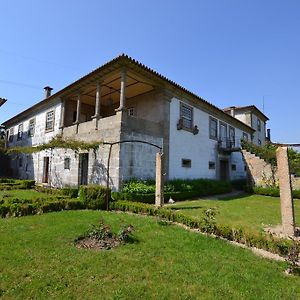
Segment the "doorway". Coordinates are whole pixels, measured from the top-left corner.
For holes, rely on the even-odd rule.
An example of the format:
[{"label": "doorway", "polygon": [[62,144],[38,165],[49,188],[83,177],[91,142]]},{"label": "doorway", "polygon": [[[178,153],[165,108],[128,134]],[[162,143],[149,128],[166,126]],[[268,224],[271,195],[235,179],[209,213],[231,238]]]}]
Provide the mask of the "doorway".
[{"label": "doorway", "polygon": [[88,183],[88,153],[81,153],[83,154],[79,154],[79,185],[87,185]]},{"label": "doorway", "polygon": [[42,183],[48,183],[49,181],[49,157],[44,157],[43,160],[43,172]]},{"label": "doorway", "polygon": [[229,165],[228,160],[220,160],[220,179],[226,181],[230,180],[229,179]]}]

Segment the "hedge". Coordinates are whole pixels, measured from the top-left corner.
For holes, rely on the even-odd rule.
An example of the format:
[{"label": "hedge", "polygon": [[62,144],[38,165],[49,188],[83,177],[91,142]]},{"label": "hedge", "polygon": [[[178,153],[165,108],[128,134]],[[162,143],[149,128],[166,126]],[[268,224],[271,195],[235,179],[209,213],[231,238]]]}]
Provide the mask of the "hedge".
[{"label": "hedge", "polygon": [[29,200],[23,200],[17,201],[15,198],[14,201],[7,202],[0,204],[0,217],[4,218],[7,217],[16,217],[29,215],[40,214],[44,213],[65,210],[70,210],[81,209],[86,208],[82,201],[73,199],[58,199],[54,201],[51,201],[43,199],[36,199],[31,201]]},{"label": "hedge", "polygon": [[[164,198],[166,199],[171,198],[177,201],[199,197],[209,195],[226,193],[231,191],[232,189],[231,183],[226,181],[206,179],[192,179],[188,180],[177,179],[166,182],[164,189]],[[113,192],[111,197],[115,200],[122,200],[135,201],[152,204],[155,202],[155,183],[151,180],[141,181],[134,179],[123,184],[121,192]]]},{"label": "hedge", "polygon": [[21,189],[32,189],[35,185],[35,181],[33,180],[24,180],[5,178],[0,178],[0,190],[4,190]]},{"label": "hedge", "polygon": [[278,238],[266,233],[261,233],[248,231],[242,228],[234,228],[227,225],[223,225],[212,223],[207,227],[207,220],[201,219],[194,219],[193,217],[185,215],[181,213],[172,211],[171,209],[163,208],[158,208],[148,204],[126,201],[116,201],[111,203],[110,208],[114,210],[142,214],[146,214],[150,216],[157,216],[172,222],[180,223],[189,227],[198,229],[202,232],[216,235],[216,236],[224,238],[230,241],[233,241],[244,244],[250,247],[256,247],[284,256],[286,256],[294,246],[296,242],[294,241]]},{"label": "hedge", "polygon": [[[268,187],[258,186],[254,186],[252,189],[253,193],[260,195],[270,196],[275,197],[280,197],[280,192],[279,188],[275,187]],[[293,190],[292,193],[294,198],[300,199],[300,191],[298,188],[297,190]]]},{"label": "hedge", "polygon": [[110,195],[111,191],[105,187],[100,185],[83,185],[85,186],[80,186],[79,193],[79,198],[84,204],[86,208],[93,209],[105,209],[107,196],[107,192],[108,193],[110,194],[108,196],[110,200]]}]

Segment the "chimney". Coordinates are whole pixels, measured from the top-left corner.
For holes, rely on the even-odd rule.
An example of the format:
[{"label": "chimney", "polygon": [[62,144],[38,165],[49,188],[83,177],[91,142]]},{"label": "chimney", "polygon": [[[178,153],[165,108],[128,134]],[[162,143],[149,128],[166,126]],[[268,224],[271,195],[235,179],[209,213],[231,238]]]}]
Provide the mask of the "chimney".
[{"label": "chimney", "polygon": [[47,98],[51,96],[51,91],[54,89],[49,86],[45,86],[47,87],[44,87],[45,93],[45,98]]},{"label": "chimney", "polygon": [[230,108],[230,115],[233,117],[235,117],[235,108],[237,107],[233,106],[231,107]]}]

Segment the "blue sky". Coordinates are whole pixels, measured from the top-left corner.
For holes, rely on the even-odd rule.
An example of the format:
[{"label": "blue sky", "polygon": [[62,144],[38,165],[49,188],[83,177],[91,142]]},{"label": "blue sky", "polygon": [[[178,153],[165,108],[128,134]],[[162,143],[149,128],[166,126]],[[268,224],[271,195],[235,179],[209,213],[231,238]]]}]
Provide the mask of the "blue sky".
[{"label": "blue sky", "polygon": [[264,111],[270,118],[268,125],[271,129],[273,140],[279,142],[300,143],[299,119],[300,115],[300,0],[187,0],[183,1],[175,0],[129,0],[125,1],[107,0],[50,0],[12,0],[0,2],[0,96],[9,100],[0,110],[0,123],[42,99],[44,94],[43,87],[49,85],[53,87],[55,92],[123,52],[138,60],[221,108],[233,105],[248,105],[253,104],[262,110],[264,98]]}]

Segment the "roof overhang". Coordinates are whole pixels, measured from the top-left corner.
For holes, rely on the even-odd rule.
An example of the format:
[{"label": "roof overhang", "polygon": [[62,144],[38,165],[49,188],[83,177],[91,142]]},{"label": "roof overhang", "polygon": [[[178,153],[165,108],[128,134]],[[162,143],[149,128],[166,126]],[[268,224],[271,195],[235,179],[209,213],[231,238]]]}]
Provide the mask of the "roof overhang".
[{"label": "roof overhang", "polygon": [[145,78],[148,84],[152,83],[156,86],[161,88],[168,89],[182,97],[188,98],[196,104],[206,108],[211,113],[215,114],[224,120],[235,124],[247,131],[253,133],[255,130],[249,126],[224,112],[223,110],[210,103],[204,99],[188,90],[171,80],[125,54],[124,53],[84,76],[57,92],[27,109],[3,123],[6,126],[16,122],[25,116],[28,115],[51,102],[77,92],[85,88],[92,83],[100,82],[111,76],[118,73],[122,68],[126,68],[126,70],[131,71]]}]

